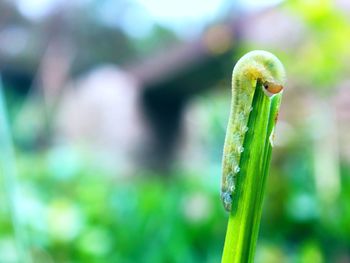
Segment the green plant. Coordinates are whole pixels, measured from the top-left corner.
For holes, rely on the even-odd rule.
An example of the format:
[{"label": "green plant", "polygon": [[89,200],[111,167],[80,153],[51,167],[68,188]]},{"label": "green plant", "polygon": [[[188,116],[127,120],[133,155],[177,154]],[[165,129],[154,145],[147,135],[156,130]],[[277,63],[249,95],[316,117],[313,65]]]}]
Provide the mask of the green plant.
[{"label": "green plant", "polygon": [[14,235],[18,256],[18,262],[31,263],[32,261],[28,246],[28,237],[23,223],[23,219],[21,215],[19,198],[20,192],[20,188],[17,179],[17,170],[15,156],[15,152],[8,120],[7,117],[7,113],[3,91],[1,75],[0,76],[0,149],[1,147],[0,156],[0,183],[3,182],[5,191],[5,202],[7,203],[7,207],[13,226]]},{"label": "green plant", "polygon": [[256,244],[260,222],[266,178],[268,174],[274,135],[274,131],[281,99],[285,74],[283,66],[275,56],[265,51],[254,51],[247,54],[239,60],[233,71],[232,84],[232,103],[224,147],[222,184],[221,195],[224,206],[230,213],[222,260],[223,263],[242,262],[252,262],[254,257]]}]

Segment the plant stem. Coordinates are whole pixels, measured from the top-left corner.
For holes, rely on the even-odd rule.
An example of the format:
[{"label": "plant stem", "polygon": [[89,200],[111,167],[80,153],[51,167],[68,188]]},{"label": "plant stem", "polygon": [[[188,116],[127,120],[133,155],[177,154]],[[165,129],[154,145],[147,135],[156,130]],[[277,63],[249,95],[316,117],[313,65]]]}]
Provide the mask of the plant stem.
[{"label": "plant stem", "polygon": [[[253,109],[250,113],[247,122],[248,130],[244,136],[243,143],[243,151],[239,157],[239,172],[235,177],[235,184],[234,191],[231,196],[230,212],[222,259],[222,263],[246,263],[253,262],[258,235],[262,210],[262,206],[265,189],[266,180],[269,170],[273,140],[273,135],[279,108],[282,94],[282,89],[275,89],[276,85],[272,84],[271,90],[278,91],[274,94],[270,94],[265,91],[269,89],[265,83],[264,76],[260,75],[257,79],[238,81],[233,88],[250,90],[250,87],[243,87],[238,85],[253,85],[253,92],[251,104]],[[229,172],[227,157],[233,147],[234,142],[230,141],[229,133],[226,136],[223,166],[223,171],[224,175]],[[228,129],[228,133],[233,131],[230,127],[235,127],[230,123],[236,121],[231,113]],[[243,77],[246,77],[247,68],[243,68],[244,72]],[[233,101],[234,103],[238,100],[234,97]],[[234,107],[232,112],[238,111]],[[235,71],[241,74],[240,69]],[[248,70],[253,70],[255,75],[255,68]],[[225,194],[225,187],[227,186],[223,184]],[[258,56],[262,56],[259,52]]]}]

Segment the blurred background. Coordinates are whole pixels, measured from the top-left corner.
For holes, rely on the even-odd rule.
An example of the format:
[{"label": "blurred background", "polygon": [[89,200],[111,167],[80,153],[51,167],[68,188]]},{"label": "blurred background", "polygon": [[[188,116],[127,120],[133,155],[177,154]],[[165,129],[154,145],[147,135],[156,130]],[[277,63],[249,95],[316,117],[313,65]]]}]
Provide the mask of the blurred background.
[{"label": "blurred background", "polygon": [[0,9],[0,259],[0,263],[35,262],[43,263],[114,262],[220,262],[228,216],[220,203],[221,157],[231,98],[230,82],[233,65],[247,50],[262,49],[275,53],[285,65],[288,77],[276,134],[276,142],[264,205],[256,258],[258,263],[291,262],[350,262],[350,2],[346,0],[235,1],[223,0],[192,1],[158,0],[0,0]]}]

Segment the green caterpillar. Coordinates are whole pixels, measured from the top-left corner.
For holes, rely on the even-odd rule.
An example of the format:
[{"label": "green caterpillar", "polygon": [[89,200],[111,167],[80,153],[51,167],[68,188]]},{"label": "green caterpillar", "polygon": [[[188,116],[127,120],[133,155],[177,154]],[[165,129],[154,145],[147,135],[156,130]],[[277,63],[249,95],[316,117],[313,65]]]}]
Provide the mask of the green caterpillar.
[{"label": "green caterpillar", "polygon": [[[232,205],[232,201],[234,197],[237,177],[240,172],[240,164],[241,154],[245,151],[244,146],[244,141],[249,127],[247,126],[250,114],[253,109],[252,100],[256,88],[261,86],[264,90],[265,94],[270,97],[283,91],[283,85],[285,78],[285,73],[282,63],[272,54],[265,51],[253,51],[248,53],[239,60],[233,69],[232,82],[232,95],[231,110],[226,134],[223,157],[222,170],[221,197],[223,205],[227,211],[231,211]],[[273,135],[271,133],[270,142],[271,144]],[[263,85],[256,85],[260,82]]]}]

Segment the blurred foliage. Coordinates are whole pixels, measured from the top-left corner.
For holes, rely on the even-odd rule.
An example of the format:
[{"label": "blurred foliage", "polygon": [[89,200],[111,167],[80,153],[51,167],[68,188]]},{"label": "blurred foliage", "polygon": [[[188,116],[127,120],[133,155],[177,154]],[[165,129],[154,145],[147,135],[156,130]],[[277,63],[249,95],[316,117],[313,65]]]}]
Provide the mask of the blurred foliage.
[{"label": "blurred foliage", "polygon": [[[44,259],[52,257],[55,262],[219,262],[224,232],[225,217],[220,205],[217,191],[192,176],[179,172],[177,176],[165,181],[160,177],[150,174],[134,178],[124,179],[109,175],[98,169],[86,166],[86,161],[79,160],[80,156],[66,149],[57,149],[44,154],[19,157],[18,164],[20,169],[23,197],[21,204],[21,213],[28,225],[29,235],[35,262],[50,262]],[[2,201],[1,214],[0,247],[3,262],[11,262],[11,250],[4,251],[6,247],[13,245],[11,237],[12,227]]]},{"label": "blurred foliage", "polygon": [[[166,174],[140,171],[132,176],[126,176],[114,170],[103,169],[97,158],[83,149],[55,146],[43,151],[17,151],[17,165],[22,189],[21,214],[25,220],[31,251],[35,262],[209,262],[220,262],[227,218],[219,198],[220,155],[226,119],[225,114],[230,99],[222,93],[217,91],[205,95],[196,100],[197,108],[203,109],[196,113],[202,125],[197,133],[205,149],[211,149],[205,154],[210,162],[201,162],[201,168],[177,168]],[[350,166],[345,162],[341,162],[341,190],[336,199],[329,203],[324,202],[315,186],[312,140],[307,129],[300,129],[298,133],[294,133],[283,145],[274,149],[272,169],[267,184],[267,192],[257,250],[256,263],[287,262],[348,262],[350,258],[349,248],[350,240],[350,207],[348,203],[350,196]],[[2,262],[15,262],[16,252],[13,237],[13,226],[8,213],[7,202],[1,191],[0,218],[0,251]],[[11,109],[12,115],[17,111]]]},{"label": "blurred foliage", "polygon": [[[350,72],[348,64],[350,57],[349,40],[350,30],[349,9],[347,1],[315,0],[304,1],[302,0],[289,0],[283,2],[277,11],[271,11],[270,16],[276,15],[276,29],[272,27],[273,19],[264,24],[269,27],[257,29],[264,30],[268,40],[260,41],[261,40],[250,39],[241,45],[239,54],[243,54],[251,50],[258,49],[264,49],[274,52],[283,61],[288,73],[288,81],[290,86],[305,89],[305,88],[316,89],[318,93],[328,95],[337,85],[341,81],[349,76]],[[259,21],[264,20],[264,14],[259,18],[255,18]],[[278,28],[279,24],[283,24],[282,29]],[[255,31],[254,27],[248,29]],[[258,30],[257,34],[262,34]],[[265,16],[269,16],[268,12]]]},{"label": "blurred foliage", "polygon": [[[19,155],[18,164],[22,185],[21,213],[27,225],[34,262],[67,262],[219,262],[227,219],[220,202],[216,185],[210,182],[210,178],[214,178],[209,171],[188,172],[179,170],[174,172],[170,178],[152,174],[145,174],[130,178],[121,178],[89,165],[90,161],[82,158],[82,154],[72,150],[63,148],[36,155]],[[273,169],[268,184],[268,194],[266,200],[257,255],[257,262],[311,262],[348,262],[340,259],[349,260],[350,226],[350,211],[348,203],[350,190],[349,168],[343,168],[344,178],[341,195],[333,207],[324,207],[318,200],[308,171],[309,167],[308,153],[297,149],[288,153],[288,159],[280,160],[278,167]],[[12,238],[12,226],[6,211],[6,203],[1,202],[0,246],[2,262],[13,262],[14,244]]]},{"label": "blurred foliage", "polygon": [[[128,177],[118,171],[105,170],[95,164],[99,161],[88,156],[85,151],[63,147],[51,147],[39,151],[35,139],[36,125],[42,114],[40,106],[34,104],[31,123],[25,123],[25,133],[14,133],[17,145],[18,168],[23,194],[21,209],[27,230],[34,262],[126,262],[220,262],[227,219],[219,198],[220,162],[229,101],[229,94],[226,87],[215,93],[208,93],[192,101],[192,105],[198,103],[200,109],[197,121],[201,124],[196,129],[196,138],[200,140],[201,152],[208,158],[200,161],[200,168],[194,166],[198,163],[191,159],[191,169],[185,168],[180,165],[167,176],[146,171],[139,171],[136,175]],[[264,263],[283,262],[350,262],[350,168],[348,159],[341,158],[339,163],[340,181],[339,193],[332,201],[324,202],[324,193],[316,189],[315,158],[315,129],[310,129],[310,113],[300,108],[298,103],[292,104],[300,97],[300,90],[312,93],[312,99],[318,99],[317,93],[324,91],[324,99],[329,100],[329,92],[349,76],[350,51],[349,46],[350,27],[349,14],[334,5],[333,1],[291,0],[282,5],[281,10],[296,17],[302,24],[301,40],[292,48],[273,48],[255,43],[243,43],[238,53],[244,53],[248,50],[265,48],[277,54],[286,66],[289,78],[289,85],[298,90],[297,94],[286,96],[281,108],[296,114],[287,120],[291,129],[285,130],[287,140],[274,150],[271,174],[268,180],[260,237],[258,242],[256,262]],[[0,263],[15,262],[16,252],[13,236],[13,227],[8,211],[8,203],[4,195],[4,186],[1,180],[0,203]],[[125,40],[128,52],[120,51],[126,54],[138,51],[140,57],[159,48],[164,38],[168,43],[180,41],[170,30],[157,25],[148,37]],[[9,119],[14,121],[24,99],[23,94],[16,95],[8,91]],[[94,48],[84,48],[100,61],[106,56],[112,61],[117,58],[109,58],[107,50],[119,51],[107,47],[118,42],[99,45],[106,53],[99,54]],[[93,39],[101,35],[90,34],[91,28],[87,27],[84,32]],[[90,45],[95,41],[86,41]]]},{"label": "blurred foliage", "polygon": [[320,1],[308,1],[294,0],[288,1],[287,7],[293,14],[298,16],[307,27],[302,45],[296,50],[297,54],[300,59],[293,61],[293,68],[297,69],[297,74],[301,74],[306,79],[308,79],[313,86],[330,88],[340,79],[350,74],[347,62],[350,57],[350,51],[348,47],[348,37],[350,34],[350,21],[346,12],[342,12],[341,7],[335,5],[333,1],[324,0]]}]

